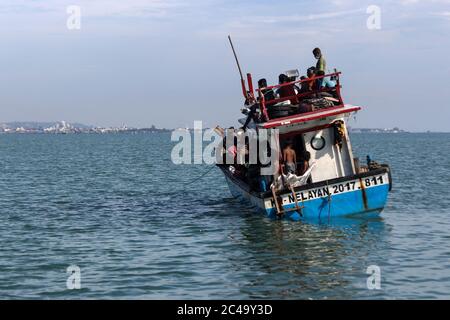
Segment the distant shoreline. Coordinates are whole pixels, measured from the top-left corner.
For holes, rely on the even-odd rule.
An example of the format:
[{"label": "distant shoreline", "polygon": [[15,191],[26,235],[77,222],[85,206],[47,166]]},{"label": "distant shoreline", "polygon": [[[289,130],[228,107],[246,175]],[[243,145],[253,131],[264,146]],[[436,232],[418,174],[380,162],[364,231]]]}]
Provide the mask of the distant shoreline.
[{"label": "distant shoreline", "polygon": [[[158,133],[171,132],[175,130],[187,130],[192,131],[192,128],[178,128],[172,129],[162,128],[158,128],[154,125],[147,128],[137,128],[124,126],[120,127],[98,127],[75,123],[72,124],[65,121],[55,122],[17,122],[0,123],[0,134],[84,134],[94,134],[117,133]],[[397,127],[391,128],[355,128],[349,127],[348,130],[351,134],[365,133],[370,134],[387,134],[410,133],[450,133],[450,132],[440,131],[433,131],[429,130],[425,131],[407,131]]]},{"label": "distant shoreline", "polygon": [[171,132],[171,129],[161,128],[157,128],[153,125],[148,128],[130,128],[126,126],[118,127],[97,127],[80,124],[72,124],[65,121],[58,122],[12,122],[0,124],[0,133],[9,134],[17,133],[20,134],[93,134],[116,133],[130,133],[147,132],[151,133],[162,132]]}]

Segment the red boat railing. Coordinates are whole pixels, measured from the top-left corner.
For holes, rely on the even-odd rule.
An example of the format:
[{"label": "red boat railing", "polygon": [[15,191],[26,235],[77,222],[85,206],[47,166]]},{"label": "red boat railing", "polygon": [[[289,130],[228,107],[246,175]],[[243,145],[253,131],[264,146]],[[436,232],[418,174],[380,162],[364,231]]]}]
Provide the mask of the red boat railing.
[{"label": "red boat railing", "polygon": [[[335,92],[336,96],[339,101],[339,105],[343,105],[343,103],[340,91],[341,88],[339,80],[339,76],[342,72],[334,72],[334,73],[322,75],[323,76],[316,76],[302,80],[298,80],[281,84],[257,89],[258,94],[259,98],[258,101],[266,121],[270,120],[267,110],[267,107],[287,100],[300,101],[305,98],[312,97],[318,93],[325,92]],[[331,88],[325,87],[306,92],[296,94],[296,95],[273,99],[266,102],[264,95],[262,91],[272,90],[280,88],[286,86],[292,86],[298,84],[314,82],[320,79],[326,78],[327,77],[336,76],[336,86]],[[250,97],[254,97],[254,92],[250,74],[246,74],[249,82],[249,93]]]}]

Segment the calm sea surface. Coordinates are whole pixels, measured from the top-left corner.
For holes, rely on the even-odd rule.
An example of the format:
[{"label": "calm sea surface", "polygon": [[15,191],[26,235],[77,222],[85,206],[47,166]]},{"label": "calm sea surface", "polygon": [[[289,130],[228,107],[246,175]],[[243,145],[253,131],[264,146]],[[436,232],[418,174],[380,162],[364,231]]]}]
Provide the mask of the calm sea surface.
[{"label": "calm sea surface", "polygon": [[[169,134],[112,134],[108,135],[0,135],[0,299],[30,298],[49,299],[111,298],[126,299],[207,299],[211,298],[352,299],[450,298],[450,198],[448,184],[450,180],[450,134],[354,134],[352,138],[354,153],[363,160],[368,153],[376,161],[390,163],[395,184],[385,211],[376,220],[350,219],[319,223],[306,223],[269,220],[233,199],[219,170],[215,169],[194,183],[188,184],[210,169],[207,165],[175,166],[170,162],[171,143]],[[381,267],[381,290],[368,290],[366,269],[370,264]],[[81,290],[67,290],[67,268],[70,264],[81,267]]]}]

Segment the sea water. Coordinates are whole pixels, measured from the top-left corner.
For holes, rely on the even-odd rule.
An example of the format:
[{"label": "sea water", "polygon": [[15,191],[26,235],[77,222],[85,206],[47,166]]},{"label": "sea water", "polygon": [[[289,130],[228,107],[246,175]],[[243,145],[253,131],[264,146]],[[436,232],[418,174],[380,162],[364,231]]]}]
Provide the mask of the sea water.
[{"label": "sea water", "polygon": [[[353,299],[450,298],[450,197],[447,189],[450,178],[450,134],[352,134],[354,154],[363,160],[369,154],[373,160],[392,165],[393,187],[386,208],[377,219],[343,219],[313,223],[270,220],[232,198],[220,170],[204,165],[173,165],[169,156],[173,146],[168,133],[148,134],[127,134],[81,135],[0,134],[0,299],[34,298],[38,299],[162,299]],[[378,289],[367,285],[374,265],[380,270]],[[75,276],[79,288],[70,285]]]}]

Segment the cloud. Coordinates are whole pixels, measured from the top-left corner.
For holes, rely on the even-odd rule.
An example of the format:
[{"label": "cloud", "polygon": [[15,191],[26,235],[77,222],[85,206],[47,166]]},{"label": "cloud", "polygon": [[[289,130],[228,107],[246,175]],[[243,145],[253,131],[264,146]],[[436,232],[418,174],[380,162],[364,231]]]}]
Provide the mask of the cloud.
[{"label": "cloud", "polygon": [[[356,29],[360,32],[366,30],[366,7],[356,6],[347,10],[341,10],[329,11],[331,10],[321,12],[316,10],[312,11],[310,7],[293,7],[289,10],[285,12],[281,10],[280,14],[268,15],[260,14],[268,10],[261,10],[257,7],[250,14],[241,14],[231,15],[222,20],[217,22],[207,30],[203,30],[199,33],[202,35],[223,37],[223,35],[229,33],[238,35],[240,38],[259,39],[267,39],[269,42],[282,40],[285,41],[289,38],[308,38],[306,39],[320,38],[322,42],[326,39],[331,40],[338,34],[353,34]],[[360,24],[355,26],[355,21]],[[303,14],[295,14],[300,11]]]},{"label": "cloud", "polygon": [[402,0],[400,3],[403,5],[407,5],[416,4],[420,2],[420,0]]},{"label": "cloud", "polygon": [[270,16],[252,17],[248,20],[266,23],[275,23],[298,22],[303,22],[321,20],[339,17],[356,13],[360,13],[366,11],[363,7],[362,9],[357,9],[344,11],[330,12],[318,13],[314,14],[302,15],[275,16]]},{"label": "cloud", "polygon": [[128,0],[124,1],[116,0],[60,0],[58,1],[54,0],[40,1],[40,2],[28,0],[3,0],[0,6],[0,13],[22,15],[26,14],[53,13],[59,14],[61,12],[65,12],[65,8],[70,5],[77,5],[81,7],[83,16],[92,16],[96,17],[115,16],[133,17],[140,16],[165,16],[172,10],[183,7],[187,5],[185,1],[175,0]]},{"label": "cloud", "polygon": [[89,16],[126,16],[130,17],[137,16],[165,16],[177,8],[184,7],[186,3],[172,0],[130,0],[122,1],[100,0],[94,1],[80,1],[80,6],[85,9],[85,14]]},{"label": "cloud", "polygon": [[450,20],[450,11],[443,11],[441,12],[432,12],[431,15],[443,18],[446,20]]}]

